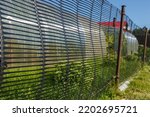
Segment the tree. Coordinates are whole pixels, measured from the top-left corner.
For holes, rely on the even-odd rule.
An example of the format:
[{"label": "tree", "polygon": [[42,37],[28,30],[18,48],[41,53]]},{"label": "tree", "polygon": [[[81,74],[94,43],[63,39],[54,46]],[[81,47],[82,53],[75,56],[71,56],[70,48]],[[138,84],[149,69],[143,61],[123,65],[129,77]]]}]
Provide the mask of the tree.
[{"label": "tree", "polygon": [[[145,30],[148,28],[145,26],[142,28],[134,29],[133,32],[134,35],[145,35]],[[150,30],[148,31],[149,33],[150,35]]]}]

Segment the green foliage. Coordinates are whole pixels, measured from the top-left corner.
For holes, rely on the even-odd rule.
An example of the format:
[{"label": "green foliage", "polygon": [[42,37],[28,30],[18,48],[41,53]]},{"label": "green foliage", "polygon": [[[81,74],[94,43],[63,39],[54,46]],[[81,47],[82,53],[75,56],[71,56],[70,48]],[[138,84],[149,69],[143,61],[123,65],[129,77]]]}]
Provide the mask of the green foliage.
[{"label": "green foliage", "polygon": [[75,83],[79,82],[80,79],[82,75],[82,71],[83,67],[82,64],[78,63],[71,62],[71,63],[67,65],[65,64],[58,64],[54,67],[56,68],[54,74],[55,72],[54,78],[55,82],[60,83],[58,82],[62,82],[69,81],[71,83]]},{"label": "green foliage", "polygon": [[144,69],[142,69],[131,77],[131,79],[133,79],[130,83],[128,87],[125,91],[121,92],[122,91],[115,91],[115,88],[111,86],[107,88],[108,89],[104,91],[100,97],[100,99],[104,99],[106,100],[111,99],[115,100],[113,99],[117,99],[121,100],[119,99],[134,100],[149,100],[150,98],[149,91],[150,93],[150,66],[147,66],[147,65],[142,68]]},{"label": "green foliage", "polygon": [[122,49],[122,56],[126,56],[127,52],[127,39],[123,36]]},{"label": "green foliage", "polygon": [[[44,77],[43,76],[43,72],[41,67],[25,68],[21,68],[5,70],[5,73],[9,73],[4,75],[4,78],[2,86],[3,88],[0,89],[0,99],[97,99],[97,95],[101,94],[100,93],[100,89],[102,89],[106,84],[107,86],[108,81],[112,80],[115,75],[116,69],[116,54],[114,46],[114,38],[113,34],[109,34],[109,36],[107,32],[106,37],[106,39],[107,55],[102,58],[100,57],[91,58],[87,58],[83,61],[69,61],[69,63],[58,63],[53,66],[48,67],[47,65],[46,67]],[[129,55],[131,56],[126,56],[122,57],[121,64],[121,81],[125,80],[126,79],[130,76],[134,74],[138,70],[140,66],[140,62],[138,59],[137,55]],[[112,90],[107,93],[107,94],[110,99],[114,99],[114,94]],[[124,42],[123,47],[123,49],[126,50],[126,42]],[[103,95],[102,94],[102,99],[108,98]],[[141,48],[139,55],[141,54],[143,50]],[[148,52],[149,54],[149,49]]]},{"label": "green foliage", "polygon": [[143,29],[145,28],[143,27],[144,28],[140,28],[133,30],[133,34],[136,35],[145,35],[145,33]]},{"label": "green foliage", "polygon": [[134,55],[128,55],[123,58],[126,59],[128,61],[138,61],[138,59],[139,59],[137,55],[136,54]]},{"label": "green foliage", "polygon": [[4,75],[3,83],[1,84],[0,93],[0,99],[35,99],[38,92],[37,88],[39,88],[40,82],[41,72],[41,68],[39,67],[32,67],[28,68],[20,68],[6,69],[5,72],[9,73]]},{"label": "green foliage", "polygon": [[112,34],[106,33],[106,45],[107,51],[109,55],[113,55],[114,53],[114,41],[115,43],[114,39],[114,35]]},{"label": "green foliage", "polygon": [[109,61],[109,65],[110,64],[114,65],[116,62],[115,52],[114,43],[115,43],[114,36],[113,34],[106,33],[106,45],[107,51],[107,55],[108,56],[104,57],[103,63],[104,61],[104,64],[108,64]]},{"label": "green foliage", "polygon": [[147,48],[147,52],[146,56],[148,64],[150,64],[150,48]]},{"label": "green foliage", "polygon": [[[141,45],[140,44],[139,49],[138,55],[141,60],[143,59],[144,49],[145,48]],[[150,63],[150,48],[147,48],[146,51],[146,61],[149,65]]]}]

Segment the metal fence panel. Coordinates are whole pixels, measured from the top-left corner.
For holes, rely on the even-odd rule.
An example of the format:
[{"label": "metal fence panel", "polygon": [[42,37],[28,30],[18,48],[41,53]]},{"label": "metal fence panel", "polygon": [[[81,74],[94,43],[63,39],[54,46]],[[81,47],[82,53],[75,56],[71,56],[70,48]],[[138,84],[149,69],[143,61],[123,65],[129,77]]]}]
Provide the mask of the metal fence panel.
[{"label": "metal fence panel", "polygon": [[[0,24],[1,46],[0,53],[1,51],[0,94],[0,99],[96,99],[99,97],[100,93],[109,82],[112,81],[115,74],[116,60],[116,53],[118,46],[117,44],[118,40],[118,27],[113,25],[114,16],[119,24],[120,18],[120,10],[105,0],[32,0],[0,0]],[[126,20],[130,26],[133,25],[131,21],[130,22]]]}]

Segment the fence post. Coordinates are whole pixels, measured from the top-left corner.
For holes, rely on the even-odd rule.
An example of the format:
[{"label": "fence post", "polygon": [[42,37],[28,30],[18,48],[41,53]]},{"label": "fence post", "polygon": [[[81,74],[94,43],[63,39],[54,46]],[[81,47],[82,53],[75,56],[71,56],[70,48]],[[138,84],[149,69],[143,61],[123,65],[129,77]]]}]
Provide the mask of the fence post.
[{"label": "fence post", "polygon": [[147,43],[148,30],[146,27],[145,32],[145,36],[144,47],[143,60],[143,64],[145,64],[146,60],[146,55]]},{"label": "fence post", "polygon": [[[115,50],[116,45],[115,41],[116,43],[116,17],[113,18],[113,22],[114,34],[114,43],[113,41],[114,45],[114,50]],[[115,53],[117,52],[114,51],[114,58],[116,58],[115,54],[116,55]],[[114,77],[113,78],[114,80]]]},{"label": "fence post", "polygon": [[116,18],[114,16],[113,21],[113,27],[116,28]]},{"label": "fence post", "polygon": [[123,33],[123,27],[124,21],[125,9],[125,5],[122,5],[121,14],[120,28],[119,35],[118,46],[117,59],[116,73],[115,84],[116,84],[116,88],[118,88],[119,81],[120,77],[120,70],[121,56],[122,47]]}]

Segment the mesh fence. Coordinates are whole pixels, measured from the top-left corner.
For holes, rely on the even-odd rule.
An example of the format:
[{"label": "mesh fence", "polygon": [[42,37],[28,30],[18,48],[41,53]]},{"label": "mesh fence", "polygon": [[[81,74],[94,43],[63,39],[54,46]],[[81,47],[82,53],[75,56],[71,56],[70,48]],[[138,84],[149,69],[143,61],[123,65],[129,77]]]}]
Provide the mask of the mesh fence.
[{"label": "mesh fence", "polygon": [[[143,57],[144,46],[145,42],[145,31],[142,30],[142,29],[138,29],[133,32],[136,36],[139,42],[139,46],[140,44],[139,49],[139,54],[141,57],[141,59],[145,59]],[[146,56],[145,61],[146,63],[150,64],[150,31],[147,36],[146,52],[146,55],[145,58]]]},{"label": "mesh fence", "polygon": [[[100,93],[108,83],[114,79],[116,69],[117,57],[118,39],[120,24],[121,11],[106,0],[0,0],[0,29],[1,43],[0,50],[1,54],[0,57],[1,61],[0,76],[0,99],[96,99],[99,97]],[[132,33],[138,28],[127,15],[124,20],[124,34],[122,54],[121,75],[121,79],[126,79],[139,69],[140,61],[136,55],[138,55],[138,43],[135,37]]]},{"label": "mesh fence", "polygon": [[[121,61],[120,76],[121,74],[120,80],[123,81],[125,80],[134,74],[138,72],[137,71],[141,68],[142,62],[142,57],[143,55],[140,55],[139,52],[139,43],[137,38],[137,34],[134,33],[138,32],[136,31],[142,29],[135,24],[133,22],[126,14],[124,20],[125,21],[124,34],[122,48],[122,57]],[[143,34],[143,32],[145,31],[141,30]],[[143,54],[143,51],[141,51],[142,53]],[[145,39],[145,36],[144,37]]]}]

